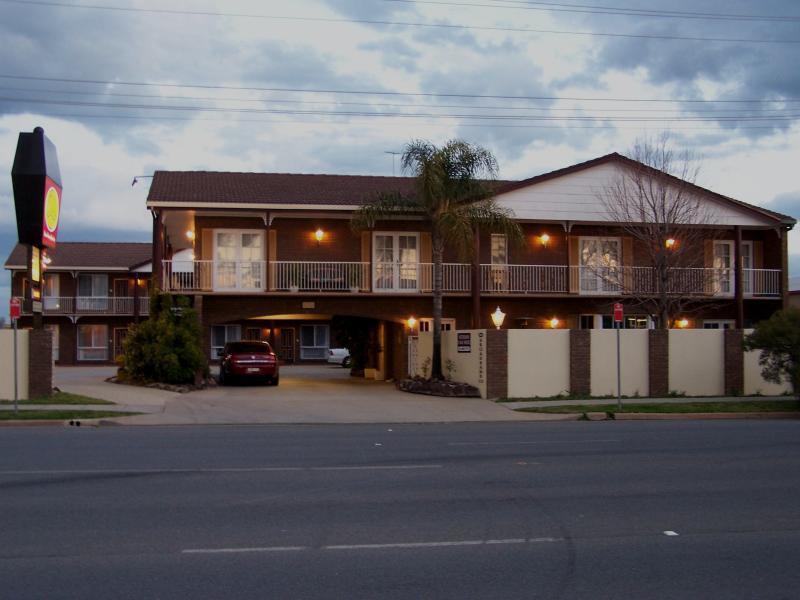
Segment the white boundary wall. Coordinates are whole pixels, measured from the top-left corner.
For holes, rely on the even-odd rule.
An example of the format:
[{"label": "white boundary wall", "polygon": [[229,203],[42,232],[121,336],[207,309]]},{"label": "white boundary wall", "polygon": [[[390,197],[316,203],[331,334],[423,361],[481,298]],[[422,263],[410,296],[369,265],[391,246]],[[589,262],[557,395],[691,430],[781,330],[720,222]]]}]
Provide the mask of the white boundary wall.
[{"label": "white boundary wall", "polygon": [[[786,382],[780,384],[776,384],[765,381],[761,375],[761,367],[758,363],[761,352],[759,351],[744,352],[744,395],[760,394],[765,395],[779,395],[792,392],[791,384]],[[752,329],[744,331],[745,335],[751,333]]]},{"label": "white boundary wall", "polygon": [[511,329],[508,333],[508,397],[520,398],[529,397],[546,397],[569,393],[570,381],[570,341],[569,330]]},{"label": "white boundary wall", "polygon": [[[648,330],[621,330],[620,335],[622,394],[629,396],[649,396],[649,341]],[[617,395],[617,358],[616,331],[609,329],[591,330],[591,353],[590,358],[591,380],[591,392],[593,396]]]},{"label": "white boundary wall", "polygon": [[[486,330],[476,330],[442,331],[442,351],[443,373],[446,377],[450,375],[453,380],[475,386],[480,391],[482,399],[487,397],[486,374]],[[432,332],[421,332],[418,337],[416,354],[417,364],[409,370],[416,375],[430,374],[431,370],[428,364],[427,373],[423,373],[423,366],[426,360],[431,359],[433,340]],[[470,352],[458,352],[458,334],[470,334]],[[448,361],[452,361],[453,368],[452,373],[448,373],[446,366]]]},{"label": "white boundary wall", "polygon": [[[13,400],[14,394],[14,365],[13,329],[0,329],[0,399]],[[20,399],[28,399],[29,391],[28,368],[29,358],[29,330],[22,329],[17,332],[18,364],[18,387]]]},{"label": "white boundary wall", "polygon": [[681,330],[669,330],[669,391],[684,393],[688,396],[718,396],[725,394],[724,369],[724,330],[687,329]]}]

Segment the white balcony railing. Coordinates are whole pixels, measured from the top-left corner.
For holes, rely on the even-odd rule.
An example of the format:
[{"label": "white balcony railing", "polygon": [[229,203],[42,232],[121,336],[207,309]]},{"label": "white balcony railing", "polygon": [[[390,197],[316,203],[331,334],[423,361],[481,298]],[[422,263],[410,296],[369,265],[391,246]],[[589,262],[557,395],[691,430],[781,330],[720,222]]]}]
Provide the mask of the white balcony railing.
[{"label": "white balcony railing", "polygon": [[150,296],[145,296],[143,297],[139,297],[139,314],[143,316],[149,315],[150,301]]},{"label": "white balcony railing", "polygon": [[[82,296],[70,297],[44,297],[42,301],[44,314],[55,315],[133,315],[134,297],[94,297]],[[143,297],[139,299],[140,314],[149,314],[149,298]]]},{"label": "white balcony railing", "polygon": [[[383,293],[428,293],[433,289],[433,263],[275,261],[270,263],[267,278],[267,263],[260,261],[164,261],[163,287],[167,291],[189,293],[193,292],[232,291],[250,292],[271,291],[340,292],[351,291]],[[570,293],[590,296],[607,295],[656,294],[664,287],[651,267],[600,267],[553,265],[496,265],[482,264],[480,268],[480,285],[483,293],[504,294]],[[729,297],[735,295],[734,269],[698,268],[672,268],[669,272],[666,290],[671,294]],[[744,297],[779,297],[781,292],[781,269],[742,269],[742,284]],[[444,263],[442,267],[442,288],[445,293],[468,293],[471,289],[471,265],[462,263]],[[101,298],[83,299],[77,299],[77,312],[89,310],[100,313],[113,310],[118,314],[132,314],[124,299]],[[51,310],[72,313],[71,298],[51,298]],[[145,312],[140,304],[140,315]]]},{"label": "white balcony railing", "polygon": [[279,291],[369,291],[369,270],[370,264],[366,262],[312,262],[290,261],[276,261],[270,263],[271,271],[271,282],[270,288]]}]

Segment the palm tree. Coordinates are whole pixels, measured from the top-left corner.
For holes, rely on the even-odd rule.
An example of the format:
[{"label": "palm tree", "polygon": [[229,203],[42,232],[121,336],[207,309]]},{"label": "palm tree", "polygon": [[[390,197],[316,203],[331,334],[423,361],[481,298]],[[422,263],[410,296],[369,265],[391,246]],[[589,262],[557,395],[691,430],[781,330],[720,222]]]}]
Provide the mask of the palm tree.
[{"label": "palm tree", "polygon": [[521,230],[508,210],[498,206],[491,197],[492,181],[496,179],[498,169],[496,159],[488,149],[459,140],[451,140],[440,148],[424,140],[414,140],[407,145],[402,156],[402,170],[416,177],[415,191],[411,194],[383,194],[358,209],[352,219],[351,225],[355,232],[373,228],[376,222],[391,216],[406,215],[421,216],[431,235],[433,271],[433,349],[431,379],[442,379],[441,347],[442,291],[442,265],[445,246],[455,247],[462,257],[470,256],[473,251],[473,233],[476,229],[504,233],[512,243],[519,243],[523,239]]}]

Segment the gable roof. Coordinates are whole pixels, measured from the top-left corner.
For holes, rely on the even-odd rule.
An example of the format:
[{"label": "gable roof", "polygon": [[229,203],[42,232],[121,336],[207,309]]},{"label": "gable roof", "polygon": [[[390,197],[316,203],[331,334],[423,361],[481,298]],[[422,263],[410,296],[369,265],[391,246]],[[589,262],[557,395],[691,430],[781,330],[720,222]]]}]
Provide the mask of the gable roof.
[{"label": "gable roof", "polygon": [[[48,249],[47,254],[53,260],[47,268],[64,270],[79,268],[100,270],[129,270],[152,261],[152,243],[116,242],[59,242],[55,249]],[[27,259],[25,246],[17,243],[5,263],[5,269],[22,269],[26,268]]]},{"label": "gable roof", "polygon": [[530,186],[612,162],[618,162],[634,168],[647,170],[658,176],[684,184],[688,183],[693,188],[699,192],[709,195],[725,203],[729,203],[768,218],[780,224],[792,227],[798,222],[793,217],[773,211],[733,198],[721,194],[686,181],[615,152],[603,156],[516,182],[511,182],[499,188],[496,192],[496,196],[518,189]]},{"label": "gable roof", "polygon": [[262,173],[188,171],[155,171],[147,200],[148,205],[162,202],[196,204],[215,203],[225,204],[282,205],[325,205],[340,206],[344,208],[360,206],[377,194],[398,192],[406,194],[413,191],[414,177],[394,177],[314,174]]}]

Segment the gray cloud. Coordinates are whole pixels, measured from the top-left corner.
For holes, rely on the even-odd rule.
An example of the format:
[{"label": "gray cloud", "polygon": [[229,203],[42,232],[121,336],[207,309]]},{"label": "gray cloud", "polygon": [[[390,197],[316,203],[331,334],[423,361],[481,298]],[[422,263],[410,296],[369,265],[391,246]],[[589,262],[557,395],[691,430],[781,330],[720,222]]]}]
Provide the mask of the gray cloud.
[{"label": "gray cloud", "polygon": [[766,205],[768,209],[800,219],[800,190],[796,190],[796,191],[780,194],[773,199],[770,203]]}]

